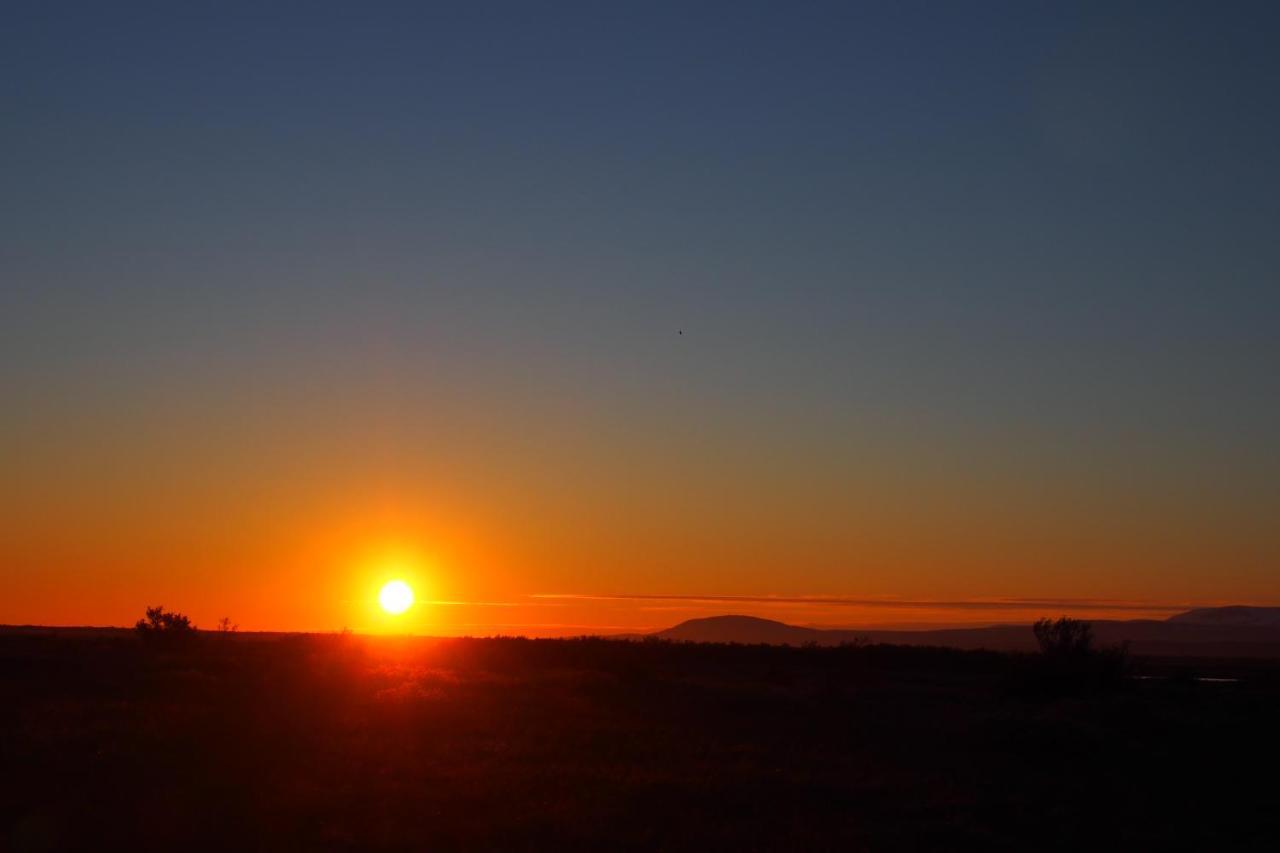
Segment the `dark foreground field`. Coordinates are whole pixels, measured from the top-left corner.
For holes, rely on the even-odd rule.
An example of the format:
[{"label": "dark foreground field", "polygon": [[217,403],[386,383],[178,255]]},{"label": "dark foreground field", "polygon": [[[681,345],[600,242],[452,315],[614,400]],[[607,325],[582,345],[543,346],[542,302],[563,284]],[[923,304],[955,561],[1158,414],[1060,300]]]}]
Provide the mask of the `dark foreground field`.
[{"label": "dark foreground field", "polygon": [[1030,658],[930,649],[748,647],[583,641],[365,639],[347,636],[209,636],[184,651],[156,652],[127,636],[3,634],[0,641],[0,846],[15,850],[111,848],[261,850],[368,849],[1026,849],[1271,849],[1280,827],[1278,802],[1280,679],[1267,665],[1198,664],[1205,674],[1240,676],[1236,683],[1195,682],[1178,666],[1138,662],[1138,671],[1173,678],[1133,680],[1108,688],[1046,683]]}]

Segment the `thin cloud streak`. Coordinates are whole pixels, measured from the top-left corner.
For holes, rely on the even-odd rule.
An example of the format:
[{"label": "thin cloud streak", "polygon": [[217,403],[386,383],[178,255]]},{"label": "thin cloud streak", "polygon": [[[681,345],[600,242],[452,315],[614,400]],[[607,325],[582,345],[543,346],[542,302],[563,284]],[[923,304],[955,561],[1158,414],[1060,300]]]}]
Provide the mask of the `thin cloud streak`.
[{"label": "thin cloud streak", "polygon": [[501,628],[573,629],[610,630],[643,633],[659,630],[653,626],[615,625],[581,624],[563,623],[476,623],[460,623],[464,627]]},{"label": "thin cloud streak", "polygon": [[912,600],[838,597],[828,596],[758,596],[724,595],[658,594],[597,594],[543,593],[530,595],[530,598],[548,600],[618,601],[673,601],[714,603],[792,604],[887,608],[972,610],[1021,610],[1031,608],[1049,608],[1067,610],[1174,612],[1188,609],[1197,605],[1144,602],[1127,602],[1108,599],[1022,599]]},{"label": "thin cloud streak", "polygon": [[420,602],[424,604],[446,606],[504,607],[563,607],[567,604],[547,602],[507,601],[482,601],[446,600],[427,600]]}]

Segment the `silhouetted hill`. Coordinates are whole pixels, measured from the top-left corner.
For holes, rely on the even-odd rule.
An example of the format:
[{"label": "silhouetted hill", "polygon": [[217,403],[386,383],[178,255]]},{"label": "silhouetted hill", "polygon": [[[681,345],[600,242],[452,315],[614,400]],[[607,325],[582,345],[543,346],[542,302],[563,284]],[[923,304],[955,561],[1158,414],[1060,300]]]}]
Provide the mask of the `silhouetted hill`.
[{"label": "silhouetted hill", "polygon": [[1183,624],[1193,624],[1223,626],[1280,628],[1280,607],[1227,606],[1212,608],[1198,608],[1171,617],[1168,621]]},{"label": "silhouetted hill", "polygon": [[830,635],[835,632],[790,625],[777,621],[742,615],[726,615],[688,620],[668,629],[655,633],[658,637],[669,640],[697,642],[732,642],[748,644],[800,645],[810,642],[824,642],[828,644],[839,644]]},{"label": "silhouetted hill", "polygon": [[[1163,620],[1091,620],[1098,643],[1105,645],[1127,642],[1137,654],[1174,656],[1280,658],[1280,608],[1228,607],[1198,609]],[[808,628],[750,616],[728,615],[689,620],[651,635],[668,641],[792,645],[811,643],[827,646],[859,641],[914,646],[936,646],[1007,651],[1033,651],[1037,644],[1028,624],[928,630],[857,630]]]}]

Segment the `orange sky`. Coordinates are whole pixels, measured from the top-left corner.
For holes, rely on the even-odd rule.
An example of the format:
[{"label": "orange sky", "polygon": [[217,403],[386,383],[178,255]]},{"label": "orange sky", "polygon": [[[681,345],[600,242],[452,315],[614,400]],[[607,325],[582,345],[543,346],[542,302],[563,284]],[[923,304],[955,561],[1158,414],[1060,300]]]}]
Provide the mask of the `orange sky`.
[{"label": "orange sky", "polygon": [[[1158,617],[1190,604],[1275,601],[1269,570],[1278,542],[1263,513],[1215,506],[1214,479],[1200,476],[1199,491],[1177,487],[1156,451],[1081,474],[1042,448],[1030,464],[1016,446],[963,452],[904,433],[852,436],[821,451],[787,439],[786,425],[715,428],[710,414],[686,405],[678,417],[616,421],[566,407],[523,407],[519,428],[441,402],[440,413],[415,414],[397,428],[336,393],[332,398],[214,401],[111,418],[121,405],[79,420],[28,417],[15,437],[22,451],[9,457],[0,543],[6,590],[0,601],[0,623],[130,624],[149,602],[178,608],[208,627],[225,614],[247,629],[563,634],[651,629],[712,613],[751,613],[803,624],[842,626],[961,624],[1020,621],[1060,612],[1104,618]],[[421,602],[403,617],[389,618],[374,607],[377,587],[392,576],[410,581]]]}]

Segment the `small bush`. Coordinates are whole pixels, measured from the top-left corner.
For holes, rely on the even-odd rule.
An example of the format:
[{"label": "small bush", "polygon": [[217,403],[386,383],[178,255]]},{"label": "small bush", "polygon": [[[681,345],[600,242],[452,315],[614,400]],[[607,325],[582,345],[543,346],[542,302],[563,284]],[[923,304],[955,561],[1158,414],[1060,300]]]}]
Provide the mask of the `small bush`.
[{"label": "small bush", "polygon": [[1095,649],[1092,623],[1065,617],[1055,619],[1040,619],[1032,627],[1040,649],[1040,654],[1027,662],[1031,665],[1023,672],[1017,683],[1019,691],[1039,695],[1054,695],[1114,689],[1123,683],[1129,670],[1128,648],[1126,644]]},{"label": "small bush", "polygon": [[1092,653],[1093,632],[1091,623],[1064,617],[1054,620],[1043,618],[1034,623],[1033,630],[1042,654],[1051,658],[1070,658],[1087,656]]},{"label": "small bush", "polygon": [[146,608],[146,616],[135,624],[135,632],[148,646],[169,648],[188,643],[194,638],[198,630],[186,615],[172,611],[167,611],[160,605]]}]

